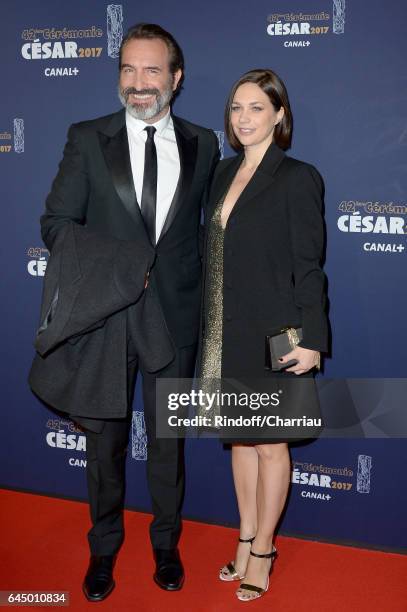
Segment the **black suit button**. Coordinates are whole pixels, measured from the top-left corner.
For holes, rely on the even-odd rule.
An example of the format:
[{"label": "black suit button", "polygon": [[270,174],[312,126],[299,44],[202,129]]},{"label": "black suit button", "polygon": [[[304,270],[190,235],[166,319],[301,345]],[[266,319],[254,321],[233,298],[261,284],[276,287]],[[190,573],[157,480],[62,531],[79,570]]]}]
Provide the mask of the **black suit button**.
[{"label": "black suit button", "polygon": [[234,286],[233,285],[231,281],[227,281],[226,283],[226,287],[229,289],[230,289]]},{"label": "black suit button", "polygon": [[225,317],[227,321],[231,321],[232,320],[232,316],[230,314],[226,314],[226,317]]},{"label": "black suit button", "polygon": [[233,256],[233,251],[232,249],[228,249],[227,251],[227,255],[229,256]]}]

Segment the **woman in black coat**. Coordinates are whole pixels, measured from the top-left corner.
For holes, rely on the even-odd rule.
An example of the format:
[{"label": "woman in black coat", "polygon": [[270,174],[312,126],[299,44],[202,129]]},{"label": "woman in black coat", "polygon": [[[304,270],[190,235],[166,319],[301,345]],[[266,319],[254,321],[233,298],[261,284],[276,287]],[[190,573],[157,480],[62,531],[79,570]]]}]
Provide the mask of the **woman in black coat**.
[{"label": "woman in black coat", "polygon": [[[322,214],[323,183],[319,174],[313,166],[286,156],[284,152],[291,145],[292,117],[285,85],[272,70],[258,69],[244,74],[232,88],[225,112],[226,132],[232,147],[239,152],[237,156],[220,162],[215,173],[205,217],[207,224],[202,347],[200,361],[200,377],[205,381],[221,379],[265,379],[276,376],[282,384],[299,376],[314,386],[305,393],[291,393],[291,407],[298,414],[317,414],[319,409],[312,373],[313,368],[319,365],[320,353],[327,351],[327,320],[325,310],[325,278],[320,266],[324,244],[324,226]],[[225,581],[245,579],[236,593],[239,600],[248,601],[262,596],[268,588],[268,579],[276,550],[273,544],[274,531],[286,501],[290,478],[289,438],[281,435],[277,438],[260,436],[258,440],[232,439],[232,465],[241,521],[239,541],[234,561],[221,568],[219,578]],[[293,359],[295,364],[276,374],[267,369],[266,338],[288,327],[302,329],[302,340],[280,360],[281,366]],[[282,407],[286,416],[291,408],[283,403]]]}]

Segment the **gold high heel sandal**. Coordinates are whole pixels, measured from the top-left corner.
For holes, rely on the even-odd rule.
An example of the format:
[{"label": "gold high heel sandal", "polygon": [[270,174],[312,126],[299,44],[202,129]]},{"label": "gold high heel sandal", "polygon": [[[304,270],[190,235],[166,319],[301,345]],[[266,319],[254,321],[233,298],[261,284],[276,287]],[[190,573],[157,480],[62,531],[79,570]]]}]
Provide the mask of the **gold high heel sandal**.
[{"label": "gold high heel sandal", "polygon": [[[241,601],[251,601],[257,599],[261,597],[268,591],[269,585],[269,578],[273,565],[273,563],[277,555],[277,549],[273,546],[272,552],[267,554],[258,554],[250,551],[250,555],[259,558],[271,558],[271,564],[269,572],[267,579],[266,587],[264,589],[255,585],[247,583],[241,583],[240,587],[236,594],[237,598]],[[239,591],[243,589],[247,591],[251,591],[249,595],[245,596]]]},{"label": "gold high heel sandal", "polygon": [[[230,562],[221,568],[219,575],[219,579],[227,582],[231,581],[235,581],[244,579],[244,576],[240,576],[237,572],[234,566],[234,562]],[[247,539],[243,539],[239,537],[239,542],[244,543],[252,543],[256,536],[251,537],[253,538]],[[227,573],[224,572],[227,570]]]}]

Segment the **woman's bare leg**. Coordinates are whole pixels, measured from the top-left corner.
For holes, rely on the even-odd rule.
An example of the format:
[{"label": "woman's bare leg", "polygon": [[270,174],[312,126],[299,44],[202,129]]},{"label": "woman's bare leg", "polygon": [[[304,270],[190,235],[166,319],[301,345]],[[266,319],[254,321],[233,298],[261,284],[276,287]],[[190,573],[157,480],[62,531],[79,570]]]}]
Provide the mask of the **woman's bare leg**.
[{"label": "woman's bare leg", "polygon": [[[252,545],[252,552],[259,554],[266,554],[271,552],[273,547],[272,543],[275,529],[285,504],[290,482],[290,458],[287,444],[283,443],[258,445],[253,448],[258,456],[257,505],[257,528],[256,537]],[[250,556],[244,582],[265,588],[271,561]],[[242,591],[248,598],[254,595],[249,591]]]},{"label": "woman's bare leg", "polygon": [[[246,445],[233,445],[232,450],[232,468],[237,499],[240,517],[240,538],[245,539],[249,539],[256,535],[257,527],[257,508],[256,497],[258,474],[258,464],[259,456],[254,446]],[[251,545],[248,543],[238,543],[234,563],[235,569],[240,576],[245,576]],[[228,573],[227,570],[222,573]]]}]

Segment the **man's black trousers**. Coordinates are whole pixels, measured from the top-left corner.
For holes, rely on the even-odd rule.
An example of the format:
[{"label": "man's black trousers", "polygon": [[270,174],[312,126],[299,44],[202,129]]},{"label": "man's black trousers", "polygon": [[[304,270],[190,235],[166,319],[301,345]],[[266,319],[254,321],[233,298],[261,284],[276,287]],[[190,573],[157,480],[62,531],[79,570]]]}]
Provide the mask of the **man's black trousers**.
[{"label": "man's black trousers", "polygon": [[[147,479],[152,502],[153,520],[150,526],[150,536],[153,548],[172,549],[177,546],[181,528],[181,508],[184,492],[185,475],[184,470],[184,440],[178,438],[168,439],[156,437],[156,377],[169,378],[192,378],[194,373],[196,345],[177,349],[173,362],[157,373],[151,374],[138,367],[137,358],[129,364],[128,383],[129,406],[132,406],[135,385],[138,370],[142,377],[144,412],[147,437]],[[75,421],[85,429],[87,442],[87,479],[91,518],[93,525],[88,534],[91,555],[111,555],[118,551],[124,539],[123,510],[125,491],[125,474],[126,458],[132,414],[130,409],[126,419],[99,420],[71,416]],[[168,406],[157,407],[157,409],[168,413]]]}]

